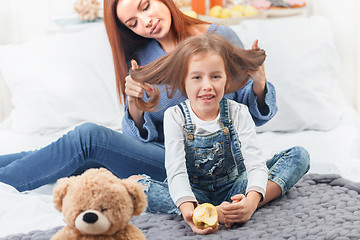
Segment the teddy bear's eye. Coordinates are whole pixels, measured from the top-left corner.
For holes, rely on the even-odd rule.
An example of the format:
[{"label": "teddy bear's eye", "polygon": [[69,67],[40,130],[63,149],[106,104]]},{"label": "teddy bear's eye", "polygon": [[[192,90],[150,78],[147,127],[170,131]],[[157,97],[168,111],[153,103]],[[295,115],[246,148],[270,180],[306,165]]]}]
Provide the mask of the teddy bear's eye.
[{"label": "teddy bear's eye", "polygon": [[107,211],[107,208],[101,207],[101,212]]}]

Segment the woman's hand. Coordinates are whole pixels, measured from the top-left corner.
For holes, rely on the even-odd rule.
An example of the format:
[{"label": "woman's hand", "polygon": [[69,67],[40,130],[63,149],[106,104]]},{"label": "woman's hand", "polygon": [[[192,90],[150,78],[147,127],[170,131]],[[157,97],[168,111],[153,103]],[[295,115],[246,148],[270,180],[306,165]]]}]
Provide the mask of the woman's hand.
[{"label": "woman's hand", "polygon": [[[133,80],[131,76],[129,74],[125,79],[125,92],[127,96],[129,103],[134,97],[138,98],[142,98],[145,91],[149,91],[151,88],[151,86],[149,84],[137,82],[138,81]],[[131,60],[131,65],[133,70],[139,69],[139,67],[136,61],[135,60]]]},{"label": "woman's hand", "polygon": [[205,229],[201,229],[196,226],[193,221],[192,218],[193,213],[194,209],[194,203],[192,202],[183,202],[179,207],[180,210],[184,219],[190,227],[194,233],[205,235],[203,234],[210,234],[216,232],[218,229],[218,224],[213,228],[210,227]]},{"label": "woman's hand", "polygon": [[246,197],[242,194],[237,194],[232,197],[231,198],[233,202],[231,204],[227,202],[223,202],[220,206],[222,212],[224,216],[225,227],[229,227],[235,223],[244,223],[248,221],[257,208],[258,205],[262,195],[256,192],[252,191],[248,193]]},{"label": "woman's hand", "polygon": [[[257,100],[258,104],[260,108],[265,105],[265,88],[266,84],[265,69],[264,62],[262,65],[255,70],[248,70],[248,72],[247,72],[251,77],[253,80],[253,90],[258,99]],[[252,46],[252,50],[258,50],[259,48],[258,44],[258,40],[255,40]]]},{"label": "woman's hand", "polygon": [[[143,83],[138,82],[132,79],[132,78],[129,74],[125,79],[125,93],[127,97],[129,110],[129,113],[131,117],[135,123],[136,126],[139,130],[141,135],[144,136],[146,134],[143,129],[144,120],[143,115],[143,111],[139,109],[138,108],[133,100],[135,99],[133,98],[142,98],[145,91],[149,91],[151,88],[149,84]],[[131,64],[133,70],[138,69],[139,67],[136,61],[132,59]]]}]

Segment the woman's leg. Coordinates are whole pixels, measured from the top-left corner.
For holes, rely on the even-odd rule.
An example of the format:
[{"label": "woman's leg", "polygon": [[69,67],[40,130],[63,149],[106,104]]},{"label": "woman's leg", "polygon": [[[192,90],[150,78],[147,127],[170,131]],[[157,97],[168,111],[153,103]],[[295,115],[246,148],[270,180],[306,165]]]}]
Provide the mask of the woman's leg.
[{"label": "woman's leg", "polygon": [[71,175],[79,168],[92,162],[103,166],[107,168],[120,178],[124,178],[131,175],[144,173],[158,180],[164,180],[166,176],[164,165],[164,149],[152,143],[145,143],[134,138],[101,126],[89,123],[85,123],[77,127],[56,141],[45,147],[39,150],[34,151],[22,158],[12,162],[6,166],[0,168],[0,181],[13,186],[21,191],[34,189],[43,185],[54,182],[61,177],[67,177]]},{"label": "woman's leg", "polygon": [[26,152],[14,153],[0,156],[0,168],[8,165],[14,161],[15,161],[24,157],[32,153],[32,151],[28,151]]}]

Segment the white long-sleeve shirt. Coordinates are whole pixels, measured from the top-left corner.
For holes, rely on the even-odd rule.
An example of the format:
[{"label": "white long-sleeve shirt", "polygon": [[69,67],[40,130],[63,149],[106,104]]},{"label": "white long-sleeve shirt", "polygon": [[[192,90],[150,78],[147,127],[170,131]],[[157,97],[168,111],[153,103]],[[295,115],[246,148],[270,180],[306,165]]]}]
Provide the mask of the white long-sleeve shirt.
[{"label": "white long-sleeve shirt", "polygon": [[[165,166],[167,174],[170,194],[177,207],[186,201],[197,201],[191,189],[187,172],[184,145],[186,136],[183,127],[185,120],[181,110],[179,106],[174,106],[169,108],[165,111],[164,118],[165,150]],[[230,117],[232,120],[234,128],[238,135],[238,138],[241,143],[241,150],[248,179],[248,183],[246,193],[250,191],[256,191],[262,194],[264,199],[266,187],[268,179],[268,169],[266,165],[266,161],[260,149],[256,136],[255,125],[253,121],[246,105],[240,104],[234,101],[229,100]],[[196,127],[195,134],[208,134],[221,129],[220,113],[215,120],[209,121],[204,121],[200,119],[195,115],[190,106],[190,100],[185,100],[190,113],[191,118]]]}]

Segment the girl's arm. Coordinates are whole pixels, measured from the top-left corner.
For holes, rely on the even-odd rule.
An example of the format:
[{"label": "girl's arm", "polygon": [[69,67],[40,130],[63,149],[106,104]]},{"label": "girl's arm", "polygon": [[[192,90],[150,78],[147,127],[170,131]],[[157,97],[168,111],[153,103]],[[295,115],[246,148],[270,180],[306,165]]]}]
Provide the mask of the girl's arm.
[{"label": "girl's arm", "polygon": [[244,105],[231,102],[231,109],[233,105],[235,111],[230,111],[235,115],[230,117],[234,120],[234,126],[239,138],[239,140],[241,143],[241,149],[242,155],[244,159],[244,163],[246,170],[248,183],[247,185],[246,194],[251,191],[259,192],[264,199],[268,178],[268,169],[266,165],[266,159],[263,154],[261,150],[260,146],[258,142],[254,123],[249,113],[248,108]]},{"label": "girl's arm", "polygon": [[220,206],[221,211],[224,217],[224,223],[226,227],[230,227],[233,223],[244,223],[248,221],[251,217],[257,208],[262,196],[261,194],[255,191],[250,191],[245,196],[242,194],[237,194],[231,197],[232,202],[231,204],[227,202],[223,202]]},{"label": "girl's arm", "polygon": [[234,127],[241,143],[241,150],[247,174],[248,182],[245,195],[239,193],[232,197],[232,203],[224,202],[220,205],[220,207],[224,216],[226,226],[229,226],[233,223],[237,222],[242,223],[248,221],[257,207],[260,201],[265,197],[265,193],[268,180],[268,169],[266,165],[266,160],[261,151],[258,143],[256,137],[255,125],[250,116],[248,109],[245,105],[239,104],[233,101],[229,101],[230,105],[230,113],[233,120]]},{"label": "girl's arm", "polygon": [[192,215],[194,210],[194,206],[197,202],[190,185],[186,168],[184,137],[183,129],[184,119],[180,109],[177,105],[166,110],[164,116],[165,151],[165,166],[167,174],[170,194],[174,202],[181,212],[184,219],[195,233],[200,234],[206,234],[214,232],[218,229],[216,228],[200,229],[193,224]]},{"label": "girl's arm", "polygon": [[185,148],[184,141],[185,141],[183,129],[184,119],[181,111],[178,106],[174,106],[167,109],[164,114],[164,124],[165,146],[165,165],[167,176],[170,194],[173,200],[178,208],[183,202],[193,201],[191,202],[196,202],[196,199],[192,191],[189,181],[186,166],[185,152]]}]

